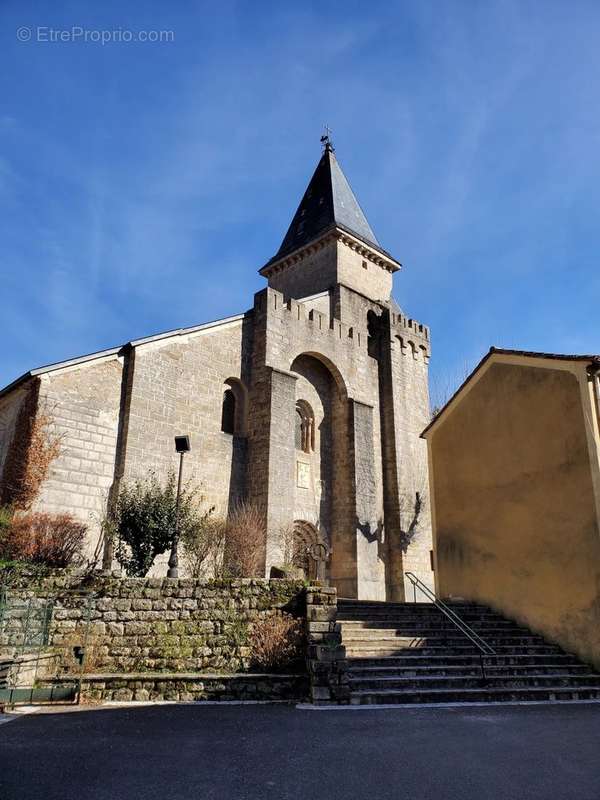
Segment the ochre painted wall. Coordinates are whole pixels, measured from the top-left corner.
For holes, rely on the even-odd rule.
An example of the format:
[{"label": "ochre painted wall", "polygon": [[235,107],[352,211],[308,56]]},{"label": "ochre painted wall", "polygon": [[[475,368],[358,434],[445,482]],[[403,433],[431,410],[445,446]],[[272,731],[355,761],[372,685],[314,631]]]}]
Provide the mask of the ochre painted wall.
[{"label": "ochre painted wall", "polygon": [[[585,425],[594,413],[588,394],[582,393],[576,373],[563,369],[531,366],[494,362],[470,390],[465,392],[428,434],[433,484],[437,588],[442,597],[456,596],[487,603],[600,667],[600,543],[592,474],[598,463],[594,447],[590,448]],[[581,380],[585,381],[585,366],[574,364]]]}]

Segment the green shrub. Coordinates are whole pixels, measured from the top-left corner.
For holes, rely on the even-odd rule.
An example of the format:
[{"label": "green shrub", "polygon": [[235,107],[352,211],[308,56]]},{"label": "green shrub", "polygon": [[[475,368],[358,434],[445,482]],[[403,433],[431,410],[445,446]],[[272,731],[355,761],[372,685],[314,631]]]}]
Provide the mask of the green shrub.
[{"label": "green shrub", "polygon": [[13,509],[9,506],[0,506],[0,550],[9,531],[13,517]]},{"label": "green shrub", "polygon": [[[177,486],[175,476],[171,471],[163,485],[152,472],[146,478],[135,480],[122,486],[114,505],[110,522],[106,526],[112,528],[117,539],[115,557],[129,576],[144,577],[157,556],[171,549],[175,528],[176,492]],[[199,491],[187,485],[181,493],[177,528],[181,539],[188,539],[197,530],[205,516],[199,509]]]},{"label": "green shrub", "polygon": [[10,525],[13,518],[13,510],[11,506],[0,506],[0,532],[11,526]]}]

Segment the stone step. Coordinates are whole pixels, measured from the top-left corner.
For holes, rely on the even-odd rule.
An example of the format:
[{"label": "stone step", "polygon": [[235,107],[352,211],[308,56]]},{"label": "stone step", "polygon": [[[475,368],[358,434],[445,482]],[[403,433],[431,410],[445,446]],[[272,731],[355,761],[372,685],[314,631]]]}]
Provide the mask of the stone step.
[{"label": "stone step", "polygon": [[[418,613],[408,614],[384,613],[376,614],[338,611],[337,616],[339,621],[373,622],[374,623],[398,622],[404,624],[416,621],[422,622],[451,624],[451,618],[438,612],[434,613]],[[470,625],[484,623],[505,625],[508,624],[517,625],[515,621],[489,614],[478,614],[474,615],[456,614],[457,618],[465,622]]]},{"label": "stone step", "polygon": [[[411,655],[420,656],[437,656],[472,655],[478,652],[471,644],[465,645],[441,646],[423,645],[390,647],[389,642],[361,642],[346,646],[346,654],[348,658],[371,657],[375,658]],[[551,645],[538,645],[526,647],[522,646],[516,647],[500,648],[496,651],[498,655],[553,655],[561,652],[559,648]]]},{"label": "stone step", "polygon": [[[449,622],[440,622],[432,624],[414,622],[406,626],[401,622],[396,621],[390,622],[366,621],[358,624],[354,621],[337,620],[338,624],[344,627],[349,636],[355,632],[366,631],[377,631],[388,632],[408,627],[414,630],[423,630],[429,633],[433,633],[437,631],[454,633],[454,635],[463,634],[458,626]],[[507,625],[503,626],[481,624],[467,626],[480,634],[483,630],[491,635],[503,636],[514,632],[518,635],[539,636],[539,634],[534,634],[530,629],[515,625]]]},{"label": "stone step", "polygon": [[[404,602],[392,603],[376,601],[363,601],[338,599],[338,611],[345,612],[349,610],[375,615],[379,613],[422,613],[443,614],[435,604],[427,602]],[[446,606],[459,615],[466,614],[483,614],[503,617],[488,607],[480,604],[446,603]]]},{"label": "stone step", "polygon": [[[409,607],[426,609],[435,608],[434,602],[424,601],[419,600],[415,603],[413,600],[399,601],[361,600],[361,599],[338,597],[338,607],[362,607],[372,609],[386,609],[405,608]],[[489,606],[479,603],[467,601],[449,600],[443,600],[444,604],[451,608],[478,609],[489,610]]]},{"label": "stone step", "polygon": [[411,704],[438,704],[475,702],[480,703],[505,702],[531,702],[600,700],[600,687],[592,686],[565,687],[559,686],[548,687],[504,688],[433,689],[416,691],[412,690],[364,691],[351,692],[350,700],[351,704]]},{"label": "stone step", "polygon": [[[396,635],[390,631],[376,629],[368,630],[363,629],[349,632],[343,631],[343,643],[348,647],[364,643],[379,643],[391,645],[396,644],[400,647],[447,646],[451,647],[456,645],[469,644],[474,647],[466,635],[453,631],[446,634],[439,632],[435,632],[430,635]],[[545,641],[542,636],[533,635],[513,636],[509,634],[505,636],[497,635],[482,636],[485,642],[493,648],[522,647],[545,645]]]},{"label": "stone step", "polygon": [[[384,626],[371,624],[355,625],[342,622],[341,627],[344,638],[350,639],[358,637],[375,635],[379,636],[432,637],[451,637],[466,636],[458,626],[404,626],[396,624]],[[517,638],[537,636],[526,629],[511,627],[497,628],[481,627],[472,627],[476,634],[484,639],[491,638],[504,638],[508,637]]]},{"label": "stone step", "polygon": [[[407,669],[417,668],[421,665],[434,667],[441,666],[477,666],[481,663],[479,656],[471,654],[467,655],[421,655],[418,650],[412,653],[395,656],[352,658],[348,658],[348,664],[350,669],[360,668]],[[580,663],[575,656],[559,652],[552,654],[514,654],[490,656],[484,659],[486,665],[505,666],[528,666],[546,664],[569,666],[579,665]]]},{"label": "stone step", "polygon": [[[354,615],[348,616],[337,614],[337,621],[341,624],[358,627],[362,625],[368,627],[396,627],[417,626],[428,629],[437,627],[452,628],[456,629],[457,625],[448,618],[442,616],[436,617],[431,616],[423,617],[416,616],[403,618],[395,616],[377,618],[370,616],[358,617]],[[477,630],[481,628],[487,628],[497,630],[513,629],[524,630],[530,630],[526,627],[509,620],[499,620],[495,618],[470,619],[461,617],[460,621],[466,625]]]},{"label": "stone step", "polygon": [[[338,604],[338,612],[345,615],[368,616],[373,618],[384,617],[388,615],[400,617],[408,616],[443,617],[447,616],[441,608],[431,604],[424,607],[412,603],[401,606],[382,606],[371,608],[358,605],[344,605]],[[483,607],[466,607],[446,606],[450,611],[458,616],[487,617],[498,619],[504,619],[505,617],[492,609]]]},{"label": "stone step", "polygon": [[[456,623],[450,618],[443,615],[373,615],[337,614],[337,621],[344,624],[361,624],[377,626],[398,625],[413,625],[417,624],[430,626],[440,625],[456,627]],[[471,618],[464,616],[456,617],[457,621],[473,627],[508,628],[512,627],[521,628],[527,628],[514,621],[490,616]]]},{"label": "stone step", "polygon": [[433,689],[449,689],[460,688],[464,689],[484,687],[490,689],[541,687],[600,687],[600,676],[587,673],[582,675],[576,674],[562,675],[529,674],[518,676],[504,676],[490,675],[486,674],[485,680],[481,675],[477,676],[408,676],[398,675],[367,679],[360,677],[350,677],[350,683],[351,691],[367,691],[376,692],[394,690],[412,690],[417,691]]},{"label": "stone step", "polygon": [[546,641],[543,637],[479,604],[452,602],[451,609],[497,652],[492,656],[485,656],[486,679],[481,674],[481,656],[478,650],[437,607],[426,603],[385,603],[358,601],[340,601],[338,617],[348,660],[351,702],[355,704],[430,704],[472,702],[549,701],[600,700],[600,675],[571,655]]},{"label": "stone step", "polygon": [[[375,619],[371,617],[358,618],[352,617],[345,618],[342,614],[338,614],[337,621],[348,628],[374,627],[379,628],[404,628],[408,627],[423,628],[437,628],[442,627],[456,630],[456,625],[446,617],[433,617],[429,618],[417,617],[402,617]],[[468,625],[476,630],[480,628],[487,628],[491,630],[529,630],[507,619],[497,619],[491,618],[477,622],[469,622]]]},{"label": "stone step", "polygon": [[[362,679],[383,678],[398,676],[403,677],[452,676],[481,677],[481,666],[478,662],[468,665],[457,665],[442,663],[437,665],[421,664],[399,668],[380,666],[358,667],[351,665],[349,669],[350,678]],[[539,675],[596,675],[586,665],[575,663],[570,663],[559,665],[550,662],[536,664],[497,666],[485,665],[486,675],[497,677]]]}]

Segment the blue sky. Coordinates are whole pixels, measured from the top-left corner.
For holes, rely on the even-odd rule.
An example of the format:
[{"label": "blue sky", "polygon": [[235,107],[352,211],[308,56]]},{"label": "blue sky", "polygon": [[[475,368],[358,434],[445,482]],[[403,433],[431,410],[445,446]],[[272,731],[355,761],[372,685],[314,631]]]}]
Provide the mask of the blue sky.
[{"label": "blue sky", "polygon": [[[432,327],[434,394],[453,382],[492,345],[563,352],[599,352],[600,138],[600,4],[593,2],[443,2],[190,2],[4,2],[0,3],[0,297],[0,386],[30,368],[164,330],[226,316],[247,309],[264,282],[256,271],[277,249],[320,154],[319,139],[324,121],[333,128],[337,155],[381,243],[405,265],[395,282],[395,297],[407,313]],[[70,31],[75,26],[90,30],[172,30],[173,42],[49,42],[47,28]],[[32,40],[17,42],[16,29],[30,27]]]}]

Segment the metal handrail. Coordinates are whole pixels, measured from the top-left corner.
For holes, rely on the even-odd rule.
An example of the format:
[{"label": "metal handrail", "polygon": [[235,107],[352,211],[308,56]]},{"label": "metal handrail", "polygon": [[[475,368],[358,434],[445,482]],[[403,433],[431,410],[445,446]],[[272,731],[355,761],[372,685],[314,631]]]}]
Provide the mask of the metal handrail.
[{"label": "metal handrail", "polygon": [[412,572],[406,572],[405,575],[413,585],[414,601],[416,603],[416,593],[417,587],[479,650],[480,662],[483,678],[486,679],[484,656],[496,656],[496,651],[465,622],[426,585]]}]

